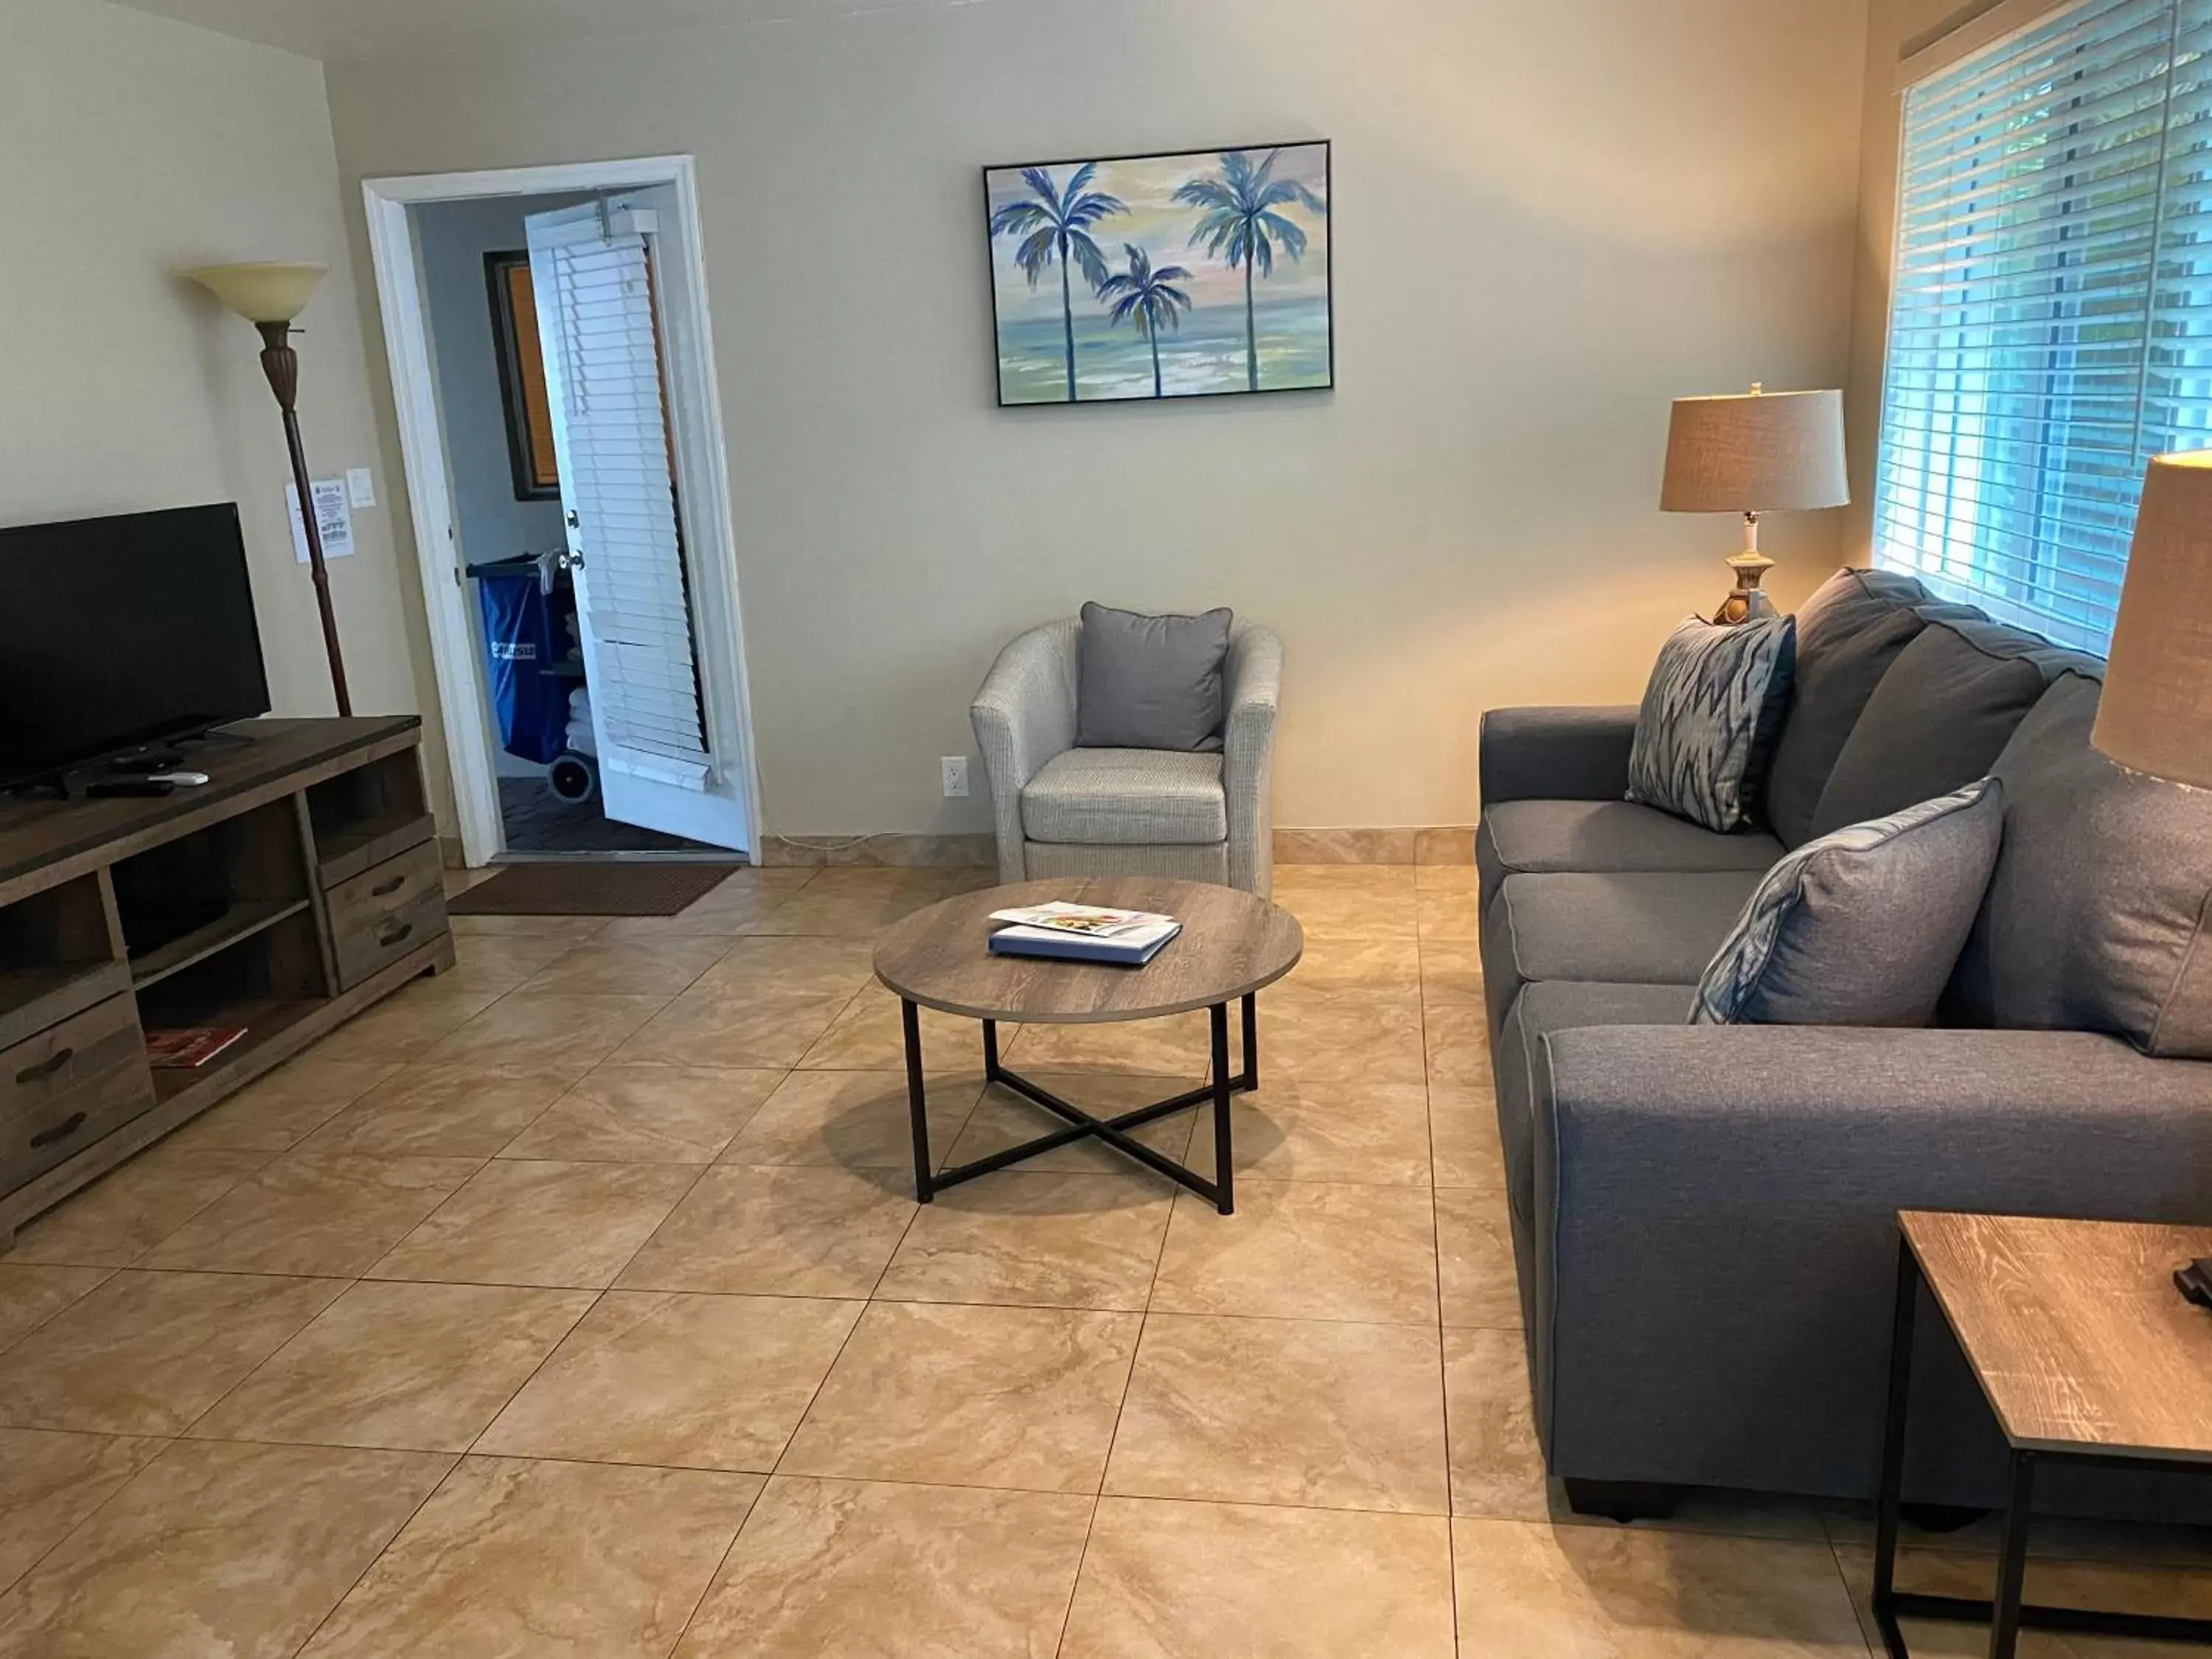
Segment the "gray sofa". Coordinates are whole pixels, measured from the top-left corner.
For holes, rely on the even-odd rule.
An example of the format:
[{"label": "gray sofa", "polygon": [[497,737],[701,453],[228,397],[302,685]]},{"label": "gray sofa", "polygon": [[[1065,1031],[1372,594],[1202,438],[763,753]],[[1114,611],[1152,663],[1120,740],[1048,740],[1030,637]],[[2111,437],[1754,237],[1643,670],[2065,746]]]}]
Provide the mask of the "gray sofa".
[{"label": "gray sofa", "polygon": [[[1757,828],[1721,836],[1624,799],[1634,708],[1498,709],[1482,722],[1479,875],[1493,1072],[1537,1424],[1549,1466],[1577,1507],[1624,1515],[1665,1507],[1670,1488],[1707,1486],[1868,1499],[1876,1492],[1898,1211],[1917,1206],[2199,1222],[2212,1218],[2212,1064],[2153,1057],[2077,1018],[2056,943],[2071,904],[2108,902],[2112,883],[2051,844],[2050,781],[2084,764],[2102,666],[1882,573],[1841,572],[1799,616],[1799,672]],[[1935,1029],[1687,1025],[1692,985],[1769,864],[1810,836],[1960,786],[1993,769],[2008,783],[2006,836],[1997,872]],[[1952,1345],[1921,1344],[1907,1498],[1927,1504],[1988,1505],[2001,1491],[2000,1443]],[[2205,1512],[2203,1490],[2086,1471],[2054,1471],[2040,1498],[2074,1512]],[[2160,844],[2159,858],[2212,864],[2212,799],[2130,778],[2123,786],[2159,791],[2156,811],[2193,815]]]}]

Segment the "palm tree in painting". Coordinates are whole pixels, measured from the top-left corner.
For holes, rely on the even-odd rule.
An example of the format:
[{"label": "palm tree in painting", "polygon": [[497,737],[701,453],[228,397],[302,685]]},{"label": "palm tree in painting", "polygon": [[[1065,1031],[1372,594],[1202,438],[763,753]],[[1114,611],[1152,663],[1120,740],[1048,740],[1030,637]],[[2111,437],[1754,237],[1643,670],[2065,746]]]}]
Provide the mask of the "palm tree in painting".
[{"label": "palm tree in painting", "polygon": [[989,222],[992,235],[1024,235],[1014,258],[1034,290],[1045,270],[1057,258],[1062,279],[1067,401],[1077,398],[1076,364],[1069,264],[1078,264],[1095,292],[1109,274],[1104,257],[1089,232],[1103,219],[1129,210],[1118,197],[1088,190],[1097,171],[1097,162],[1080,167],[1062,190],[1056,186],[1048,169],[1034,166],[1022,170],[1033,198],[1018,201],[997,210]]},{"label": "palm tree in painting", "polygon": [[1190,280],[1191,273],[1181,266],[1152,267],[1148,252],[1133,244],[1125,244],[1129,263],[1127,272],[1110,275],[1097,289],[1101,302],[1112,301],[1109,325],[1116,326],[1133,317],[1139,331],[1147,337],[1151,346],[1154,398],[1164,396],[1158,337],[1162,328],[1179,328],[1179,310],[1189,310],[1194,303],[1187,292],[1173,284]]},{"label": "palm tree in painting", "polygon": [[1325,214],[1326,207],[1306,185],[1293,179],[1272,178],[1280,150],[1273,150],[1255,169],[1246,152],[1224,153],[1220,174],[1191,180],[1176,189],[1174,200],[1206,210],[1188,245],[1204,245],[1208,254],[1244,270],[1248,345],[1248,390],[1260,390],[1253,277],[1271,276],[1277,247],[1293,261],[1300,259],[1307,245],[1306,232],[1277,210],[1296,204],[1316,214]]}]

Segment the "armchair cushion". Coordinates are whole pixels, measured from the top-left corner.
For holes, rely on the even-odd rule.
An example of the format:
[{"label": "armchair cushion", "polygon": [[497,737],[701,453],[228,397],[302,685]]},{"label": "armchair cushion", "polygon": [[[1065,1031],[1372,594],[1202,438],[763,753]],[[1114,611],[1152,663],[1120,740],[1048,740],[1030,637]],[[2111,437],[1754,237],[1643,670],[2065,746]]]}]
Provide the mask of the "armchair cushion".
[{"label": "armchair cushion", "polygon": [[1218,845],[1229,838],[1221,754],[1121,748],[1077,748],[1063,751],[1044,764],[1020,793],[1021,817],[1030,842],[1089,845]]},{"label": "armchair cushion", "polygon": [[1151,616],[1120,611],[1087,602],[1081,611],[1077,744],[1086,748],[1194,751],[1221,750],[1224,709],[1224,671],[1229,652],[1232,611],[1224,607],[1197,616]]}]

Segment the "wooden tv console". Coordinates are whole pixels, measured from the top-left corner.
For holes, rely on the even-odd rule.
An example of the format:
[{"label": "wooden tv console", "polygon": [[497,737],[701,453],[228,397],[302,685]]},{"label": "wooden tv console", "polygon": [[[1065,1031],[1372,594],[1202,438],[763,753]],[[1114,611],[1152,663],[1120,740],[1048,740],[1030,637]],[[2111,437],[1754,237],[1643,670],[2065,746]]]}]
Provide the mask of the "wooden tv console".
[{"label": "wooden tv console", "polygon": [[[209,773],[210,783],[161,797],[0,799],[0,1251],[25,1222],[415,978],[453,965],[438,846],[423,790],[416,717],[247,720],[191,747],[185,766]],[[148,1029],[242,1026],[246,1035],[198,1069],[152,1067],[145,1047]],[[191,930],[132,951],[128,940],[154,938],[162,908],[173,934],[181,903]]]}]

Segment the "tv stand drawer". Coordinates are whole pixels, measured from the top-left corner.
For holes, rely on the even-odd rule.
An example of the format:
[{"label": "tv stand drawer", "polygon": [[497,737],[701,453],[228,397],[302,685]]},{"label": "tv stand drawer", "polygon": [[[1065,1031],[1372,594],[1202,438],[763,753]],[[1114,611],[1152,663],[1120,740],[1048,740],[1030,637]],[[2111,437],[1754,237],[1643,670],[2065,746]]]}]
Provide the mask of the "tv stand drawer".
[{"label": "tv stand drawer", "polygon": [[329,890],[330,926],[341,991],[353,987],[447,931],[441,860],[434,842],[426,842]]},{"label": "tv stand drawer", "polygon": [[65,1160],[156,1103],[134,998],[118,995],[0,1053],[0,1192],[9,1191]]}]

